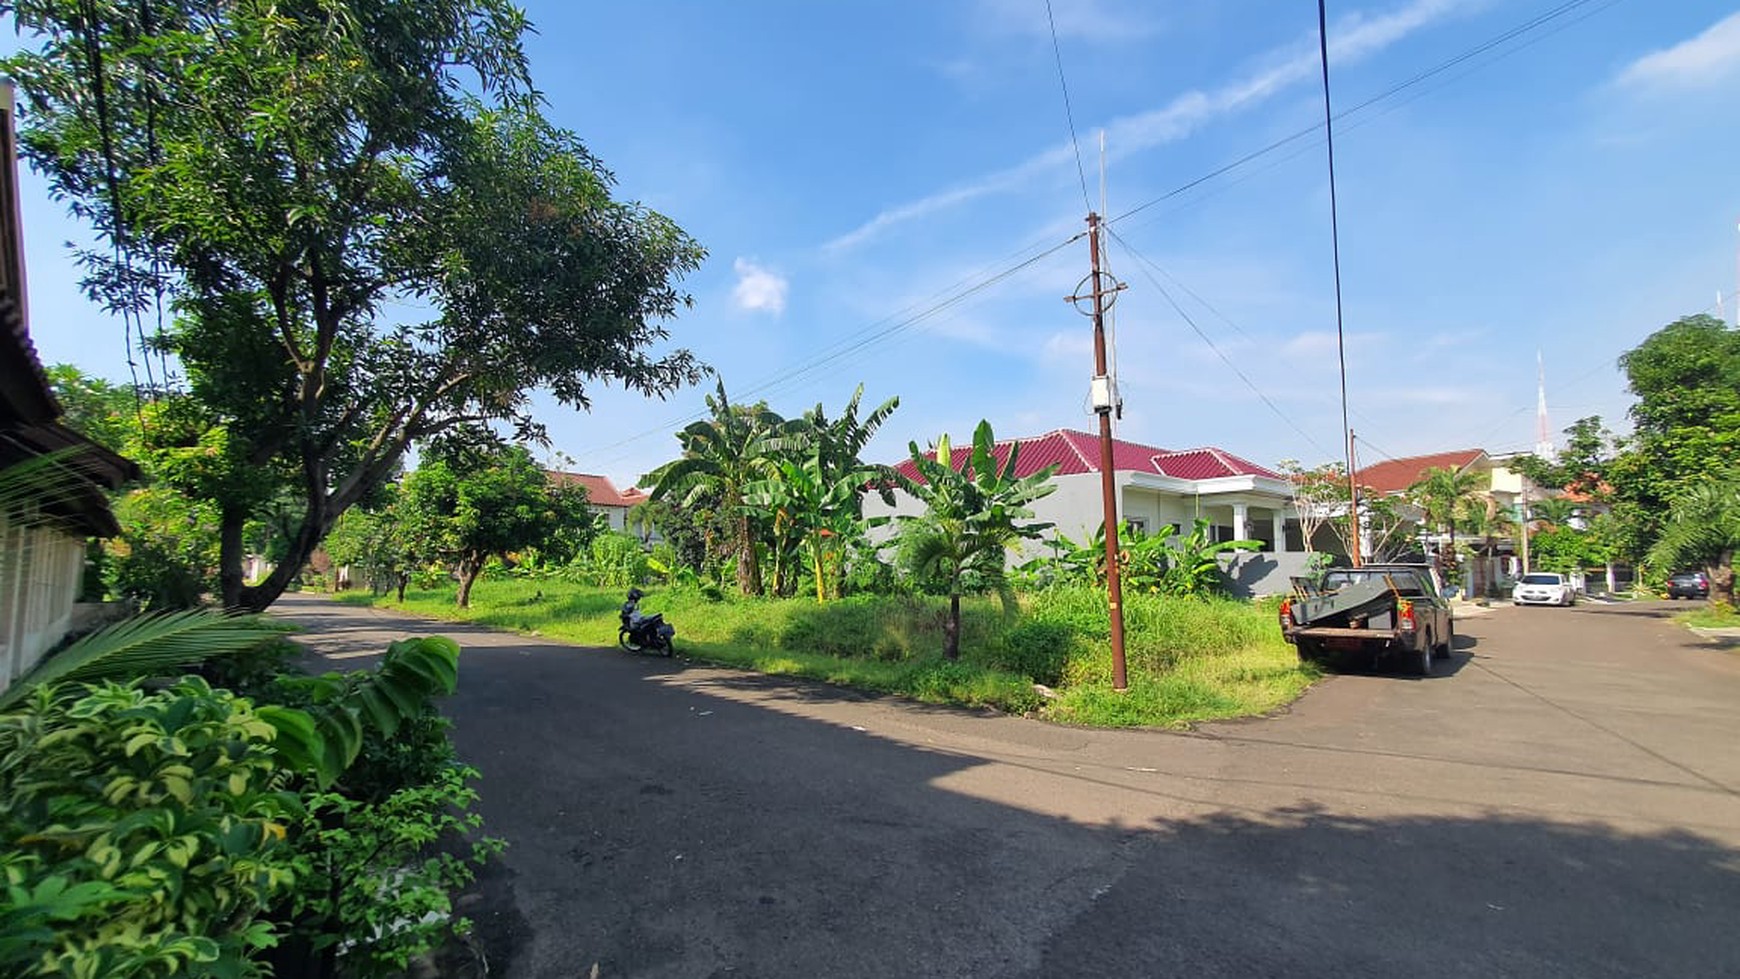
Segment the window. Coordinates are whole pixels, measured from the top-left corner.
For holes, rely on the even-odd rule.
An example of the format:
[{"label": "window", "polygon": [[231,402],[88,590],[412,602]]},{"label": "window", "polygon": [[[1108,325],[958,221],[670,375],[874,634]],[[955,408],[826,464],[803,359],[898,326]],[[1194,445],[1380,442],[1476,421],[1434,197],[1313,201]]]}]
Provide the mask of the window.
[{"label": "window", "polygon": [[1127,518],[1125,522],[1137,535],[1145,535],[1147,522],[1144,518]]}]

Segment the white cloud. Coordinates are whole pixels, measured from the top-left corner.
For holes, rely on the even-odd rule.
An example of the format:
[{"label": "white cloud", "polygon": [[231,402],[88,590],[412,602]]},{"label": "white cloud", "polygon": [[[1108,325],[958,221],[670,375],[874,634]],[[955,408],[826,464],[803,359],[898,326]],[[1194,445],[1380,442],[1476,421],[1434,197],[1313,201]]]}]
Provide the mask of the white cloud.
[{"label": "white cloud", "polygon": [[1735,13],[1716,23],[1697,36],[1674,46],[1653,52],[1636,60],[1621,72],[1618,78],[1619,85],[1643,88],[1687,88],[1709,85],[1732,75],[1740,65],[1740,13]]},{"label": "white cloud", "polygon": [[1160,25],[1140,5],[1116,0],[1052,0],[1049,19],[1044,0],[978,0],[975,23],[1001,32],[1027,34],[1049,39],[1053,19],[1059,38],[1075,38],[1095,42],[1128,40],[1152,34]]},{"label": "white cloud", "polygon": [[[1211,91],[1190,90],[1159,109],[1113,120],[1107,127],[1107,139],[1113,155],[1120,157],[1181,139],[1209,120],[1253,106],[1294,84],[1317,76],[1318,57],[1315,43],[1271,52],[1266,59],[1272,66]],[[1074,161],[1073,147],[1063,142],[1016,165],[914,201],[888,208],[857,228],[826,243],[824,250],[836,252],[856,246],[892,227],[987,195],[1021,186],[1038,176]],[[1376,53],[1453,12],[1468,6],[1467,0],[1417,0],[1398,10],[1375,17],[1356,15],[1341,22],[1330,34],[1330,56],[1333,63],[1354,62]]]},{"label": "white cloud", "polygon": [[777,316],[784,312],[789,283],[785,277],[748,259],[739,257],[734,261],[733,268],[739,278],[732,292],[734,301],[741,310],[768,312]]}]

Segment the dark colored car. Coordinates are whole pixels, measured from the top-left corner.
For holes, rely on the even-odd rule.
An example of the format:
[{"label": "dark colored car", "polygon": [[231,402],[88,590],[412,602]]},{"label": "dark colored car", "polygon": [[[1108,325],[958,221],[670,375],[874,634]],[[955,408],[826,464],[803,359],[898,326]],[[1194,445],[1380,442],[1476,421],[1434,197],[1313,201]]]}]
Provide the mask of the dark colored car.
[{"label": "dark colored car", "polygon": [[1696,599],[1707,599],[1709,595],[1709,583],[1707,575],[1702,572],[1686,572],[1674,575],[1668,580],[1667,593],[1669,599],[1687,598]]}]

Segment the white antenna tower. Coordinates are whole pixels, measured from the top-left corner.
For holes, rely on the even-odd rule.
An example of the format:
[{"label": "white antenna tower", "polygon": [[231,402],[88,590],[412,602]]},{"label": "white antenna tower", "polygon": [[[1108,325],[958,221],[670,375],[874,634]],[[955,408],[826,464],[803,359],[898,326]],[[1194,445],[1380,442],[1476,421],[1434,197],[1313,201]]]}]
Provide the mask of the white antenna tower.
[{"label": "white antenna tower", "polygon": [[1537,368],[1538,384],[1537,407],[1537,425],[1535,454],[1544,459],[1552,459],[1556,453],[1551,435],[1544,379],[1544,361],[1541,351],[1537,348]]}]

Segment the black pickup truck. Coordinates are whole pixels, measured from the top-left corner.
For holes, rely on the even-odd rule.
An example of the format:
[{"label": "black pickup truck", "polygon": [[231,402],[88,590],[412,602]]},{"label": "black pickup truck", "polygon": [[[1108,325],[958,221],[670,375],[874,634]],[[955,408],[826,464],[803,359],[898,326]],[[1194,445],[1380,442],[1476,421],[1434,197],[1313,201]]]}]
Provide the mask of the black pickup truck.
[{"label": "black pickup truck", "polygon": [[1395,660],[1414,675],[1430,676],[1434,659],[1449,657],[1454,639],[1454,624],[1449,602],[1443,596],[1433,569],[1425,564],[1373,564],[1355,568],[1333,568],[1317,576],[1292,578],[1293,592],[1280,606],[1279,619],[1284,638],[1296,647],[1301,660],[1311,661],[1336,653],[1370,656],[1374,665],[1381,659]]}]

